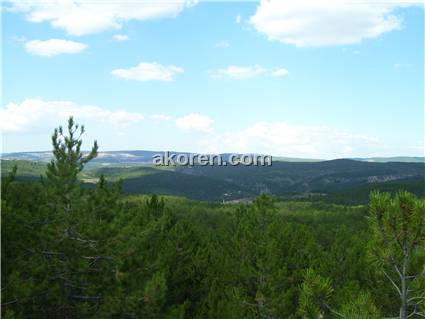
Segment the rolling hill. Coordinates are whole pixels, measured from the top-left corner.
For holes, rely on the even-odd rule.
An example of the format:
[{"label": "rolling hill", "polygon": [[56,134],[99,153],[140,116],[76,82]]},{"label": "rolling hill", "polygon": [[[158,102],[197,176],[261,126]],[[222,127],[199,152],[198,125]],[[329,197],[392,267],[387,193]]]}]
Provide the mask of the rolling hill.
[{"label": "rolling hill", "polygon": [[[272,166],[259,167],[251,166],[199,166],[157,167],[150,165],[134,163],[131,165],[116,163],[109,165],[91,165],[80,176],[81,180],[88,184],[93,184],[102,173],[110,181],[123,180],[123,191],[128,194],[148,194],[153,193],[180,196],[198,200],[223,201],[251,198],[263,193],[269,193],[279,196],[293,198],[318,197],[337,200],[352,198],[353,203],[364,202],[365,197],[371,189],[394,190],[404,188],[409,190],[421,197],[425,197],[425,184],[424,180],[425,164],[421,163],[393,162],[385,163],[341,159],[339,160],[312,162],[285,162],[275,161]],[[37,179],[44,171],[45,163],[20,160],[6,160],[2,159],[2,176],[8,173],[14,164],[18,164],[18,174],[20,178],[31,179]]]},{"label": "rolling hill", "polygon": [[[161,151],[138,150],[126,150],[122,151],[107,151],[99,152],[98,156],[89,165],[133,165],[152,164],[152,159],[155,154],[161,154],[165,152]],[[43,151],[41,152],[26,152],[4,153],[1,155],[2,159],[9,160],[20,160],[48,162],[51,158],[51,152],[47,151]],[[382,157],[360,158],[351,158],[352,160],[368,162],[377,162],[381,163],[394,162],[423,163],[425,162],[425,157],[413,157],[399,156],[397,157]],[[326,160],[320,159],[298,158],[291,157],[273,156],[273,160],[276,162],[320,162]],[[170,154],[190,154],[192,153],[186,152],[170,151]],[[223,159],[227,158],[229,154],[221,154]]]}]

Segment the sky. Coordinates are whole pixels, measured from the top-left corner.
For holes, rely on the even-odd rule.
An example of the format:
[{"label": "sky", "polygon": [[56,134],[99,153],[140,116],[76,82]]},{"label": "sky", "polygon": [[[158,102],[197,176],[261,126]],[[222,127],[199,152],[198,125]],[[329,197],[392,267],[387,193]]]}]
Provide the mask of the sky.
[{"label": "sky", "polygon": [[2,152],[43,151],[51,149],[50,136],[55,127],[66,124],[68,116],[73,115],[77,122],[85,125],[84,144],[88,150],[94,139],[98,140],[100,151],[121,150],[168,150],[204,153],[236,152],[241,153],[264,153],[280,156],[327,159],[349,157],[398,156],[424,156],[424,8],[421,2],[384,0],[324,0],[210,1],[177,0],[161,1],[134,0],[121,2],[105,0],[2,1],[2,92],[0,110],[0,126],[2,133]]}]

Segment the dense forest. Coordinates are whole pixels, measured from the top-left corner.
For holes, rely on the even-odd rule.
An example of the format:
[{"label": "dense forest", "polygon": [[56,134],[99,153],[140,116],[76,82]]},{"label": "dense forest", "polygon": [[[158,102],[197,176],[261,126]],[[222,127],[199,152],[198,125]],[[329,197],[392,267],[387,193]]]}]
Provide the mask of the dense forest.
[{"label": "dense forest", "polygon": [[[122,180],[122,193],[135,195],[146,194],[158,194],[183,197],[195,200],[228,202],[233,201],[249,201],[265,193],[275,195],[281,199],[298,200],[304,199],[351,205],[367,205],[370,192],[376,189],[394,194],[401,188],[421,197],[425,195],[425,162],[368,162],[350,159],[340,159],[309,162],[285,162],[275,159],[272,166],[222,166],[180,165],[156,166],[145,157],[155,152],[142,151],[124,152],[99,152],[98,156],[88,163],[79,175],[86,187],[92,187],[102,174],[110,182]],[[1,163],[2,174],[8,174],[16,164],[19,168],[17,179],[36,180],[46,172],[46,163],[51,160],[52,152],[25,152],[5,156]],[[135,158],[139,160],[138,153],[149,154],[143,156],[144,162],[135,162]],[[229,155],[221,154],[223,158]]]},{"label": "dense forest", "polygon": [[425,201],[402,189],[394,195],[371,190],[368,205],[346,206],[317,201],[296,202],[262,194],[251,204],[233,203],[225,204],[194,201],[177,197],[141,196],[122,195],[120,181],[109,182],[102,175],[94,188],[83,187],[79,177],[87,163],[97,156],[98,146],[94,144],[90,153],[85,155],[81,151],[84,128],[75,124],[71,118],[66,128],[58,127],[52,136],[53,158],[39,181],[16,180],[18,166],[2,179],[1,215],[2,219],[1,301],[4,318],[267,318],[345,318],[349,319],[398,318],[425,318]]}]

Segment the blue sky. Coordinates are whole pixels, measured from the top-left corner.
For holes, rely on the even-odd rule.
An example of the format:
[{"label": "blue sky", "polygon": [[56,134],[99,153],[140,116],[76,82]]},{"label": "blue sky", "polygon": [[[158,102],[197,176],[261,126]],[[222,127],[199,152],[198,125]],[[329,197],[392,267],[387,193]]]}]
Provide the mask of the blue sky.
[{"label": "blue sky", "polygon": [[424,8],[416,3],[398,1],[345,3],[335,0],[300,1],[226,2],[188,2],[180,0],[160,6],[148,1],[132,1],[128,8],[114,4],[99,4],[80,0],[62,8],[37,2],[23,6],[16,2],[5,2],[2,19],[3,33],[3,84],[0,123],[3,135],[3,152],[48,150],[50,146],[50,134],[54,127],[65,122],[68,115],[74,115],[77,121],[86,124],[86,146],[96,138],[102,150],[146,149],[203,152],[254,152],[285,156],[324,158],[407,155],[424,156]]}]

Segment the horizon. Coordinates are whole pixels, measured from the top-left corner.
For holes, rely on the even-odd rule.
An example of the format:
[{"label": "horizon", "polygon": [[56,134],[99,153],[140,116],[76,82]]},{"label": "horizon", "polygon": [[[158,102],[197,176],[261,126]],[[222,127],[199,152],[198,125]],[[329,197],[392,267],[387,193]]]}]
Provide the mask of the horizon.
[{"label": "horizon", "polygon": [[[103,152],[118,150],[191,149],[190,153],[254,153],[293,158],[318,159],[389,157],[424,157],[424,151],[424,26],[423,4],[417,1],[378,3],[359,1],[344,3],[332,10],[327,7],[329,0],[318,0],[314,19],[302,4],[280,3],[276,0],[259,2],[197,2],[179,0],[156,6],[151,2],[133,1],[131,9],[98,4],[98,14],[105,18],[83,23],[79,17],[95,15],[88,1],[79,0],[70,15],[43,3],[20,4],[17,0],[2,2],[3,33],[3,92],[0,110],[0,127],[2,132],[1,153],[28,152],[46,152],[50,147],[50,136],[54,127],[65,124],[68,116],[73,115],[78,123],[85,124],[87,133],[83,137],[86,146],[97,140]],[[294,29],[286,28],[286,21],[299,22]],[[325,28],[328,20],[334,28]]]},{"label": "horizon", "polygon": [[[420,159],[425,161],[425,156],[408,156],[402,155],[384,156],[362,157],[346,157],[324,158],[295,157],[281,155],[258,153],[237,153],[233,152],[217,153],[200,153],[188,151],[166,150],[129,149],[117,150],[112,150],[104,151],[99,149],[97,154],[118,153],[144,152],[155,153],[164,153],[166,152],[179,154],[214,155],[228,155],[232,154],[239,155],[265,155],[270,156],[278,161],[295,160],[301,162],[304,160],[307,161],[323,161],[346,160],[361,160],[365,161],[375,159],[381,159],[385,160],[398,158],[411,159]],[[39,151],[27,151],[5,152],[0,153],[0,159],[4,161],[3,157],[8,155],[21,154],[52,154],[52,150],[41,150]],[[82,153],[88,153],[91,151],[88,149],[82,149]],[[8,160],[19,160],[16,158],[9,158]]]}]

